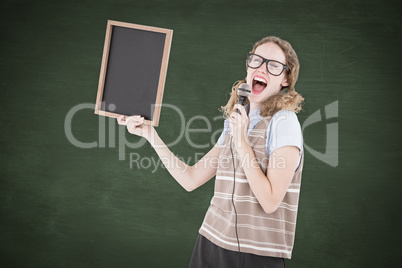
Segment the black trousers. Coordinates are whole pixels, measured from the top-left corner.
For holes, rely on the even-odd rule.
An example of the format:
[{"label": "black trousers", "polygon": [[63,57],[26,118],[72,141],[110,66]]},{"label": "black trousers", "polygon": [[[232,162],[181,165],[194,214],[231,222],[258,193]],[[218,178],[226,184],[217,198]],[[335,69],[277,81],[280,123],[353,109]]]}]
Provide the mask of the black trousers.
[{"label": "black trousers", "polygon": [[253,254],[234,251],[224,249],[216,245],[203,236],[199,234],[198,235],[190,263],[189,268],[285,268],[285,263],[283,258],[279,258],[266,256],[261,256]]}]

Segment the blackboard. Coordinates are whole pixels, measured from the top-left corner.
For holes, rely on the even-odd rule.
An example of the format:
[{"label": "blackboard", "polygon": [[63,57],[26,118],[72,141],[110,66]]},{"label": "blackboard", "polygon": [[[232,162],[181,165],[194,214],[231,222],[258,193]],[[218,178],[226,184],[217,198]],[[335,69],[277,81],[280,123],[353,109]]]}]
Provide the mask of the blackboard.
[{"label": "blackboard", "polygon": [[129,116],[134,115],[140,115],[144,117],[147,124],[158,126],[165,81],[173,30],[141,25],[108,20],[104,48],[102,63],[100,74],[95,113],[101,115],[112,117],[123,115]]}]

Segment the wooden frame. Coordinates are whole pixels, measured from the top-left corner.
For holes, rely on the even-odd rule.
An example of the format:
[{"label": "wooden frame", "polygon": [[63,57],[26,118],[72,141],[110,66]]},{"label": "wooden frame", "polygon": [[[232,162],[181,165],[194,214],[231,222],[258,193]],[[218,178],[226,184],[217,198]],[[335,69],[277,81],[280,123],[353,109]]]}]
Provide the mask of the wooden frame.
[{"label": "wooden frame", "polygon": [[[111,117],[117,117],[123,114],[117,111],[113,112],[107,108],[104,102],[104,94],[107,75],[107,70],[110,57],[109,53],[111,45],[112,35],[114,27],[122,27],[130,29],[140,30],[143,35],[145,33],[141,31],[146,31],[152,33],[161,33],[165,35],[159,77],[159,81],[157,85],[157,89],[151,89],[153,90],[157,90],[155,102],[152,104],[153,110],[151,118],[148,120],[144,120],[144,124],[149,124],[157,127],[159,123],[160,114],[165,83],[172,39],[173,30],[148,26],[108,20],[107,25],[104,46],[102,61],[99,80],[96,102],[95,109],[95,114]],[[123,115],[130,116],[135,114],[125,114]],[[138,69],[140,70],[142,66]]]}]

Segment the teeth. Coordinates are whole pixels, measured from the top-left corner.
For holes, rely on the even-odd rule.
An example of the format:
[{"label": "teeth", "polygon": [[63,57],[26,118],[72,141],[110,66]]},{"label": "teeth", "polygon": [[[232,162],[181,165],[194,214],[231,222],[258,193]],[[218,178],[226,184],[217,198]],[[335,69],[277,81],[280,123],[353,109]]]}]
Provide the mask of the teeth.
[{"label": "teeth", "polygon": [[258,77],[254,77],[254,80],[265,83],[266,85],[267,82],[262,78]]}]

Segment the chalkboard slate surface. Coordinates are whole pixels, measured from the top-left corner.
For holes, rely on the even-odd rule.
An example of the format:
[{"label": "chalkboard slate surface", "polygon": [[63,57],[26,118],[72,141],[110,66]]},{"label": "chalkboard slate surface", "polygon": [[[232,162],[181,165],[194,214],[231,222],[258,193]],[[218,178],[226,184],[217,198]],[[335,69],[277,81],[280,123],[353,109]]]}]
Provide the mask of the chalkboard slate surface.
[{"label": "chalkboard slate surface", "polygon": [[170,48],[172,30],[118,22],[108,21],[108,26],[105,40],[105,44],[95,113],[107,116],[114,117],[121,115],[141,115],[153,125],[157,127],[159,118],[160,110],[167,67],[168,56]]}]

